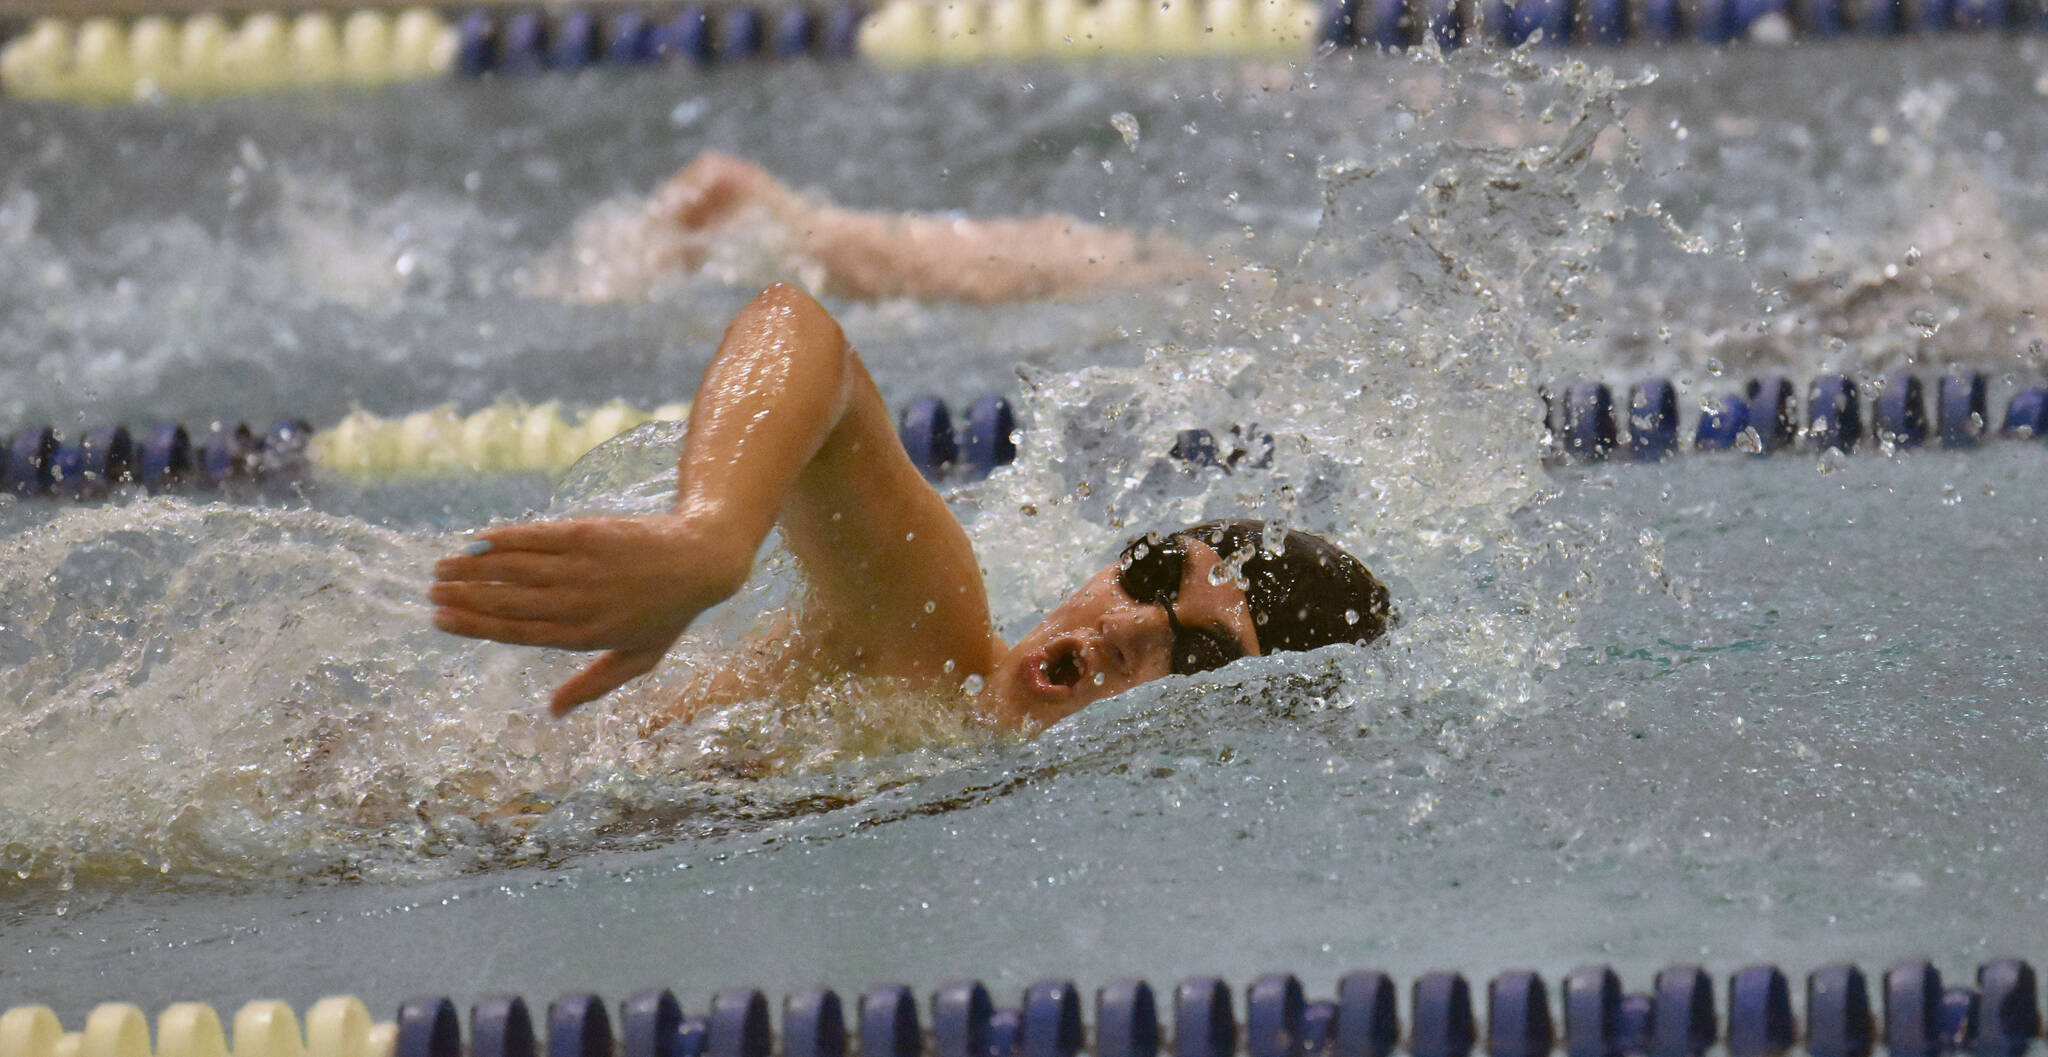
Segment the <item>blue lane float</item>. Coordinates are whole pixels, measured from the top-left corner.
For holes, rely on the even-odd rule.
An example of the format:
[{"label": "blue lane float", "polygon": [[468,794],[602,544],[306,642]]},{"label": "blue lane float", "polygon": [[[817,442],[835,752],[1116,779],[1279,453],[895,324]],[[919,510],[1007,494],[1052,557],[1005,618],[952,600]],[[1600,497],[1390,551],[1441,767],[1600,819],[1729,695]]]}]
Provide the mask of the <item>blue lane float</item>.
[{"label": "blue lane float", "polygon": [[452,1001],[446,997],[414,999],[401,1006],[395,1021],[394,1057],[462,1057],[463,1042],[459,1015]]},{"label": "blue lane float", "polygon": [[1629,425],[1629,454],[1634,461],[1659,461],[1677,453],[1679,417],[1675,387],[1668,380],[1650,379],[1632,386],[1630,390]]},{"label": "blue lane float", "polygon": [[61,478],[67,487],[67,494],[73,498],[96,498],[106,495],[115,487],[134,480],[135,448],[131,434],[124,426],[100,426],[87,431],[77,449],[79,464],[76,470],[62,473]]},{"label": "blue lane float", "polygon": [[1567,388],[1562,417],[1562,434],[1566,453],[1588,462],[1603,459],[1614,449],[1617,435],[1611,390],[1604,384],[1595,382],[1579,382]]},{"label": "blue lane float", "polygon": [[1760,965],[1743,969],[1732,977],[1729,987],[1729,1009],[1726,1045],[1730,1057],[1781,1057],[1797,1042],[1789,984],[1781,970],[1774,966]]},{"label": "blue lane float", "polygon": [[519,996],[504,995],[485,998],[472,1007],[470,1057],[538,1057],[538,1044],[528,1007]]},{"label": "blue lane float", "polygon": [[899,434],[904,447],[913,462],[928,478],[942,475],[955,463],[958,451],[952,425],[952,416],[946,404],[937,397],[924,397],[913,401],[902,413],[899,420]]},{"label": "blue lane float", "polygon": [[907,986],[890,985],[871,989],[863,995],[859,1009],[859,1036],[861,1057],[918,1057],[921,1047],[922,1032],[915,997]]},{"label": "blue lane float", "polygon": [[1969,449],[1977,446],[1989,420],[1987,405],[1987,385],[1985,375],[1980,372],[1969,372],[1964,374],[1943,376],[1938,383],[1937,398],[1937,432],[1943,447],[1950,449]]},{"label": "blue lane float", "polygon": [[1546,1057],[1552,1049],[1555,1036],[1549,1010],[1548,989],[1542,978],[1533,972],[1516,971],[1500,974],[1490,983],[1488,993],[1488,1052],[1491,1057]]},{"label": "blue lane float", "polygon": [[189,473],[191,461],[191,451],[189,435],[185,428],[174,423],[162,423],[153,427],[137,454],[138,475],[143,486],[153,493],[161,493],[178,487]]},{"label": "blue lane float", "polygon": [[2048,437],[2048,388],[2027,388],[2014,395],[2008,405],[2000,430],[2002,436],[2017,439]]},{"label": "blue lane float", "polygon": [[1841,375],[1822,375],[1813,380],[1808,391],[1808,419],[1807,432],[1815,447],[1822,450],[1831,449],[1847,452],[1853,450],[1861,440],[1863,431],[1858,389],[1854,380]]},{"label": "blue lane float", "polygon": [[1271,974],[1254,981],[1246,994],[1246,1050],[1249,1057],[1300,1057],[1303,1047],[1303,1026],[1306,1013],[1306,1000],[1300,980],[1292,974]]},{"label": "blue lane float", "polygon": [[1980,997],[1976,991],[1960,987],[1946,989],[1940,1009],[1940,1031],[1943,1050],[1959,1053],[1967,1053],[1977,1048],[1980,1006]]},{"label": "blue lane float", "polygon": [[959,981],[941,987],[934,995],[930,1006],[935,1057],[984,1057],[989,1051],[990,1023],[994,1015],[993,1003],[985,987],[979,981]]},{"label": "blue lane float", "polygon": [[708,1050],[709,1023],[707,1019],[702,1017],[686,1017],[678,1027],[670,1047],[670,1057],[704,1057]]},{"label": "blue lane float", "polygon": [[775,59],[788,60],[799,58],[809,52],[818,37],[816,14],[806,8],[793,8],[786,11],[778,18],[771,38],[770,53]]},{"label": "blue lane float", "polygon": [[1808,976],[1806,990],[1808,1017],[1807,1047],[1811,1057],[1870,1057],[1874,1044],[1875,1028],[1866,981],[1860,969],[1850,965],[1834,965],[1816,970]]},{"label": "blue lane float", "polygon": [[1182,982],[1176,991],[1173,1042],[1173,1057],[1232,1057],[1237,1051],[1237,1027],[1228,986],[1220,978],[1196,977]]},{"label": "blue lane float", "polygon": [[965,429],[957,444],[957,449],[971,477],[975,479],[985,478],[997,468],[1014,463],[1016,456],[1016,424],[1014,412],[1009,402],[1000,396],[988,395],[977,399],[969,408]]},{"label": "blue lane float", "polygon": [[1793,382],[1782,376],[1771,375],[1752,379],[1747,384],[1745,393],[1749,410],[1749,428],[1755,431],[1762,453],[1770,453],[1791,447],[1797,439],[1800,428]]},{"label": "blue lane float", "polygon": [[2042,1032],[2034,969],[2019,959],[2000,959],[1979,966],[1977,977],[1980,1000],[1976,1046],[1980,1057],[2019,1057]]},{"label": "blue lane float", "polygon": [[1143,981],[1126,979],[1111,982],[1098,990],[1095,1047],[1096,1057],[1157,1057],[1160,1049],[1161,1033],[1155,997],[1150,985]]},{"label": "blue lane float", "polygon": [[1694,450],[1703,452],[1731,450],[1736,446],[1749,425],[1749,409],[1747,401],[1739,396],[1728,394],[1717,399],[1704,408],[1694,435]]},{"label": "blue lane float", "polygon": [[1623,994],[1618,1010],[1616,1039],[1621,1053],[1632,1056],[1648,1053],[1652,1042],[1652,1030],[1655,1000],[1651,995],[1639,993]]},{"label": "blue lane float", "polygon": [[692,6],[684,8],[659,24],[655,34],[655,51],[660,60],[686,62],[699,66],[709,66],[715,59],[714,37],[709,17],[704,9]]},{"label": "blue lane float", "polygon": [[252,459],[257,450],[256,439],[245,423],[216,423],[194,453],[195,484],[202,490],[208,491],[226,489],[248,481],[253,473]]},{"label": "blue lane float", "polygon": [[[683,1020],[680,1004],[672,992],[664,988],[653,988],[636,993],[621,1005],[619,1040],[621,1057],[669,1057],[668,1052]],[[791,1029],[793,1038],[799,1034],[799,1029],[793,1025]],[[807,1055],[807,1057],[841,1057],[833,1055]]]},{"label": "blue lane float", "polygon": [[607,1006],[599,996],[585,992],[573,992],[562,995],[549,1004],[547,1012],[547,1057],[610,1057],[615,1042]]},{"label": "blue lane float", "polygon": [[706,1052],[709,1057],[771,1057],[772,1033],[767,1000],[764,994],[754,989],[731,989],[717,993],[707,1023]]},{"label": "blue lane float", "polygon": [[766,35],[766,30],[759,12],[747,7],[735,7],[725,11],[722,17],[717,54],[719,61],[734,62],[754,59],[762,56]]},{"label": "blue lane float", "polygon": [[1904,450],[1919,447],[1925,443],[1928,433],[1922,384],[1916,376],[1907,375],[1886,379],[1873,403],[1873,432],[1879,442],[1894,450]]},{"label": "blue lane float", "polygon": [[658,58],[655,42],[655,27],[645,14],[637,10],[627,9],[615,15],[605,36],[603,59],[606,64],[619,67],[637,66],[653,62]]},{"label": "blue lane float", "polygon": [[844,1057],[847,1053],[848,1035],[841,1001],[836,993],[827,989],[815,989],[790,996],[784,1006],[784,1057]]},{"label": "blue lane float", "polygon": [[566,13],[556,22],[548,55],[548,63],[555,69],[569,71],[581,70],[597,64],[603,55],[601,30],[596,17],[589,11],[578,10]]},{"label": "blue lane float", "polygon": [[1699,966],[1674,966],[1656,974],[1654,990],[1654,1008],[1648,1052],[1651,1057],[1699,1057],[1712,1047],[1718,1035],[1712,979]]},{"label": "blue lane float", "polygon": [[1886,1045],[1892,1057],[1938,1057],[1942,1047],[1941,1016],[1943,985],[1940,972],[1926,960],[1900,962],[1884,974],[1884,1020]]},{"label": "blue lane float", "polygon": [[5,452],[4,482],[8,490],[25,497],[46,496],[53,491],[56,453],[58,445],[54,428],[44,425],[23,429],[13,436]]},{"label": "blue lane float", "polygon": [[1477,1035],[1468,981],[1456,972],[1439,972],[1424,975],[1413,984],[1411,1053],[1416,1057],[1470,1057]]},{"label": "blue lane float", "polygon": [[538,74],[550,68],[549,25],[537,12],[520,12],[513,15],[500,27],[495,68],[508,75],[527,76]]},{"label": "blue lane float", "polygon": [[1023,1057],[1076,1057],[1085,1044],[1080,996],[1073,983],[1066,981],[1041,981],[1031,985],[1025,992],[1021,1013],[1018,1044],[1014,1050]]},{"label": "blue lane float", "polygon": [[1607,966],[1584,966],[1572,971],[1564,980],[1562,1001],[1565,1027],[1565,1050],[1568,1057],[1618,1057],[1622,1052],[1620,1021],[1623,994],[1618,975]]},{"label": "blue lane float", "polygon": [[1401,1028],[1398,1007],[1398,992],[1391,977],[1382,972],[1356,972],[1339,979],[1337,994],[1337,1024],[1329,1057],[1388,1057],[1397,1047]]}]

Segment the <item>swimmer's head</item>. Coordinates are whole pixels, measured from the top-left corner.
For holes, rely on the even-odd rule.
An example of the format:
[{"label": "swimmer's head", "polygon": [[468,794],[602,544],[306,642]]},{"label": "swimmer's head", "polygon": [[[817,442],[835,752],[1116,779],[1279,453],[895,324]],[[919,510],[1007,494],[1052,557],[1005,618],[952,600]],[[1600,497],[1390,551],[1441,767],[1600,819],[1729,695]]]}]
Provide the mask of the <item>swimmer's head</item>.
[{"label": "swimmer's head", "polygon": [[1302,532],[1275,533],[1270,541],[1263,521],[1208,521],[1163,537],[1153,533],[1132,541],[1113,564],[1098,573],[1018,643],[990,676],[989,693],[997,713],[1007,719],[1051,723],[1095,701],[1168,674],[1190,674],[1219,667],[1239,657],[1374,640],[1384,632],[1391,612],[1387,590],[1357,559],[1327,540]]}]

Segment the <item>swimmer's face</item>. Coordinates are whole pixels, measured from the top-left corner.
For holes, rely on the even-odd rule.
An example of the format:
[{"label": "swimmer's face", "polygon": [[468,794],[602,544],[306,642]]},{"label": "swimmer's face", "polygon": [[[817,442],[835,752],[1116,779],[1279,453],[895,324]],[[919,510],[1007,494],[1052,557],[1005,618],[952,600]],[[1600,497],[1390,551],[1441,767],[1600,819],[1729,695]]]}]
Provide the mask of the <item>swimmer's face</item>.
[{"label": "swimmer's face", "polygon": [[1120,577],[1123,562],[1113,563],[1090,579],[1012,648],[990,675],[987,696],[1000,717],[1011,722],[1027,720],[1046,726],[1094,702],[1174,672],[1176,655],[1193,649],[1199,655],[1220,660],[1260,653],[1244,587],[1218,567],[1223,562],[1214,549],[1198,540],[1176,540],[1181,572],[1169,606],[1136,600],[1125,589]]}]

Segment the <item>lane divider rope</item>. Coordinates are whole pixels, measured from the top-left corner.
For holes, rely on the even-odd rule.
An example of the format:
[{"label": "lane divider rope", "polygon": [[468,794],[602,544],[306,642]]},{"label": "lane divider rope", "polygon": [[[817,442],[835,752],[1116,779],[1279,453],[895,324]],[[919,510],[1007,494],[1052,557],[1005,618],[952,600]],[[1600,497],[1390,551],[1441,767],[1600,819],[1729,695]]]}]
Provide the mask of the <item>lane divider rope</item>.
[{"label": "lane divider rope", "polygon": [[179,20],[151,14],[127,22],[103,17],[76,22],[46,17],[0,47],[0,91],[10,96],[108,102],[165,96],[209,96],[315,85],[392,83],[440,76],[453,68],[457,42],[454,28],[435,11],[424,7],[397,12],[359,10],[341,15],[315,10],[288,16],[272,12],[253,12],[232,25],[219,14],[202,13]]},{"label": "lane divider rope", "polygon": [[[1654,974],[1647,991],[1629,992],[1608,965],[1585,965],[1559,978],[1555,998],[1544,976],[1526,971],[1501,972],[1479,994],[1460,972],[1432,972],[1410,981],[1405,1025],[1396,982],[1382,971],[1342,975],[1331,999],[1311,1000],[1293,973],[1262,975],[1237,995],[1218,977],[1186,978],[1166,997],[1141,980],[1112,981],[1096,991],[1092,1032],[1074,983],[1048,979],[1026,987],[1017,1006],[999,1008],[986,986],[971,980],[943,984],[923,1005],[901,984],[871,988],[849,1007],[830,989],[786,995],[778,1039],[767,995],[748,987],[718,991],[702,1013],[691,1012],[666,988],[639,991],[616,1008],[591,992],[564,993],[536,1015],[518,995],[490,995],[471,1006],[466,1040],[457,1006],[445,996],[404,1002],[392,1022],[372,1027],[361,1003],[349,997],[327,998],[308,1011],[303,1035],[288,1005],[252,1002],[234,1017],[234,1057],[843,1057],[1077,1057],[1349,1057],[1469,1057],[1481,1048],[1495,1057],[1701,1057],[1721,1046],[1728,1057],[1781,1057],[1802,1044],[1811,1057],[1871,1057],[1881,1042],[1893,1057],[2021,1057],[2042,1033],[2035,972],[2023,959],[2001,957],[1979,965],[1972,986],[1946,986],[1940,971],[1925,959],[1898,962],[1873,981],[1852,963],[1824,966],[1806,974],[1796,1002],[1793,980],[1775,964],[1750,965],[1727,977],[1724,1021],[1714,978],[1698,965],[1674,964]],[[152,1057],[148,1019],[134,1006],[107,1003],[91,1011],[81,1032],[67,1034],[47,1007],[17,1007],[0,1016],[0,1057]],[[207,1006],[181,1002],[158,1016],[156,1057],[228,1057],[219,1017]]]},{"label": "lane divider rope", "polygon": [[469,77],[643,66],[675,61],[704,66],[742,61],[862,58],[893,66],[1055,59],[1306,56],[1319,46],[1403,49],[1432,39],[1446,49],[1483,43],[1516,46],[1535,39],[1549,45],[1728,44],[1759,36],[1779,40],[1958,32],[2048,32],[2048,5],[2035,0],[884,0],[871,13],[857,0],[827,6],[718,3],[611,8],[477,9],[452,24],[434,9],[325,11],[251,13],[232,26],[222,16],[44,19],[0,45],[0,94],[99,102],[166,96],[204,96],[312,85],[390,83],[451,73]]},{"label": "lane divider rope", "polygon": [[[465,414],[448,405],[391,418],[357,410],[323,431],[299,419],[281,420],[259,435],[242,423],[216,422],[195,433],[176,423],[160,423],[136,435],[120,425],[90,428],[73,441],[46,424],[14,432],[0,449],[0,490],[24,497],[92,500],[134,485],[152,492],[214,493],[233,498],[249,493],[289,491],[307,484],[314,473],[359,483],[519,472],[559,474],[600,444],[650,421],[681,421],[690,409],[685,402],[644,410],[616,401],[571,415],[556,403],[533,405],[503,403]],[[946,403],[930,396],[909,403],[900,418],[900,437],[914,463],[929,477],[978,479],[1016,459],[1017,423],[1008,400],[992,395],[973,401],[957,431]]]},{"label": "lane divider rope", "polygon": [[1988,398],[1988,379],[1982,371],[1959,371],[1941,376],[1931,389],[1910,372],[1860,382],[1847,374],[1824,374],[1812,378],[1805,390],[1804,416],[1793,381],[1771,373],[1750,379],[1739,392],[1720,393],[1702,400],[1689,432],[1683,428],[1677,391],[1667,379],[1648,379],[1631,385],[1622,406],[1604,381],[1580,380],[1542,392],[1551,449],[1569,459],[1586,462],[1618,457],[1654,463],[1678,454],[1687,438],[1694,452],[1739,450],[1761,455],[1795,449],[1852,451],[1872,447],[1885,451],[1904,451],[1930,444],[1953,450],[1976,448],[1989,438],[2027,439],[2048,437],[2048,387],[2024,387],[2013,392],[1994,431]]}]

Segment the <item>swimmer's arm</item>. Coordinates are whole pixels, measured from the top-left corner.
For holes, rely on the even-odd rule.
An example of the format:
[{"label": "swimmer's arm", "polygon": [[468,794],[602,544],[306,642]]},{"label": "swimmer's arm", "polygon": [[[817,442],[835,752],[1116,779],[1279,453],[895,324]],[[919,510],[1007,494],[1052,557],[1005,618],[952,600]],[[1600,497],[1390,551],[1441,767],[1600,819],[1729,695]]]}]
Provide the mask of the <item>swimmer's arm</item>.
[{"label": "swimmer's arm", "polygon": [[792,287],[777,284],[736,315],[700,385],[679,464],[679,488],[672,513],[648,517],[583,519],[497,528],[478,535],[488,550],[442,560],[432,590],[436,626],[455,633],[513,643],[606,652],[556,690],[550,706],[559,715],[651,670],[690,622],[743,585],[762,540],[779,519],[850,659],[885,674],[937,673],[950,658],[971,673],[993,662],[986,601],[964,532],[904,455],[872,384],[835,322],[815,301]]},{"label": "swimmer's arm", "polygon": [[1123,229],[1088,224],[1067,216],[973,219],[914,214],[882,214],[815,205],[788,219],[797,251],[820,266],[830,293],[853,298],[906,297],[992,303],[1159,285],[1200,277],[1218,269],[1185,244],[1164,236],[1145,236]]},{"label": "swimmer's arm", "polygon": [[844,208],[793,191],[759,166],[719,152],[706,151],[648,199],[648,217],[688,233],[709,235],[748,215],[762,217],[787,232],[794,254],[819,268],[828,293],[851,298],[905,297],[991,303],[1165,284],[1224,270],[1181,242],[1165,236],[1145,236],[1120,228],[1087,224],[1068,216],[972,219],[923,214],[870,212]]}]

